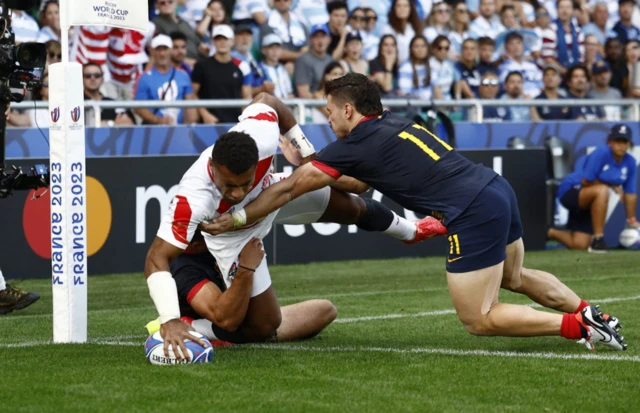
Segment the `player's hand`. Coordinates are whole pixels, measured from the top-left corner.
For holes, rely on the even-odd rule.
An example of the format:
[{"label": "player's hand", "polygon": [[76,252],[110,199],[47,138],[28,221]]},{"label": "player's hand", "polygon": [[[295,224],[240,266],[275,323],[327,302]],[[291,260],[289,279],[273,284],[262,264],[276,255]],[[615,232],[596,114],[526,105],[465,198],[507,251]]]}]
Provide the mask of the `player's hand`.
[{"label": "player's hand", "polygon": [[299,152],[287,139],[280,135],[279,147],[281,151],[287,160],[293,165],[297,167],[301,165],[303,159]]},{"label": "player's hand", "polygon": [[219,121],[219,119],[214,115],[207,111],[205,115],[203,115],[202,119],[202,123],[205,124],[217,124]]},{"label": "player's hand", "polygon": [[269,81],[264,81],[263,86],[264,92],[273,95],[275,90],[275,85],[273,82]]},{"label": "player's hand", "polygon": [[130,126],[135,125],[134,121],[130,118],[128,114],[123,112],[118,114],[115,119],[114,124],[120,126]]},{"label": "player's hand", "polygon": [[211,235],[218,235],[224,233],[229,232],[234,230],[234,223],[232,215],[229,213],[220,216],[210,223],[204,223],[200,224],[203,232],[205,232]]},{"label": "player's hand", "polygon": [[263,261],[265,253],[263,249],[263,245],[261,241],[256,238],[252,238],[245,246],[242,250],[239,256],[239,264],[244,267],[250,268],[255,270],[260,264]]},{"label": "player's hand", "polygon": [[169,348],[172,348],[175,355],[178,360],[181,361],[185,358],[189,361],[191,361],[183,340],[188,339],[196,342],[203,347],[206,347],[205,342],[189,333],[190,327],[185,323],[178,319],[173,319],[161,325],[160,333],[164,340],[164,349],[165,357],[169,358]]},{"label": "player's hand", "polygon": [[623,190],[621,186],[613,186],[612,188],[618,195],[620,199],[619,200],[620,203],[624,203],[624,194]]}]

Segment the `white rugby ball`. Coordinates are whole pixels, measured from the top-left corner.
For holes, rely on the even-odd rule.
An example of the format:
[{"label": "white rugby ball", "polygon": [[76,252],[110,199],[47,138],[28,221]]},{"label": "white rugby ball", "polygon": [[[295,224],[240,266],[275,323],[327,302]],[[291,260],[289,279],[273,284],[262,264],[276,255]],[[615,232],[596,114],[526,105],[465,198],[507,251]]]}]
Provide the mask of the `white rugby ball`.
[{"label": "white rugby ball", "polygon": [[627,228],[622,231],[619,237],[619,241],[621,246],[625,248],[631,249],[635,249],[640,248],[640,230],[633,228]]},{"label": "white rugby ball", "polygon": [[145,343],[145,353],[147,361],[155,365],[169,365],[195,363],[208,363],[213,360],[214,350],[209,340],[199,333],[191,331],[190,334],[204,341],[208,347],[204,348],[194,341],[185,338],[184,343],[191,361],[190,362],[183,358],[181,362],[176,358],[173,348],[169,348],[169,357],[166,357],[164,350],[164,341],[159,331],[149,336]]}]

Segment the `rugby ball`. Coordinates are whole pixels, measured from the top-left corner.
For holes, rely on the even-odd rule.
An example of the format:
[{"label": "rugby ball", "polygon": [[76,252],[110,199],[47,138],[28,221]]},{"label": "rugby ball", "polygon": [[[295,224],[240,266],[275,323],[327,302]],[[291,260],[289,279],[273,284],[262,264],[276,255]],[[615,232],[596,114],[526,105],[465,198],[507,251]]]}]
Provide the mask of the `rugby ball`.
[{"label": "rugby ball", "polygon": [[145,353],[147,361],[155,365],[169,365],[195,363],[208,363],[213,360],[214,350],[209,340],[197,332],[189,332],[194,336],[199,338],[208,345],[204,348],[194,341],[185,338],[184,343],[191,361],[184,359],[180,362],[175,356],[173,348],[169,348],[169,358],[166,357],[164,351],[164,341],[159,331],[148,337],[145,343]]},{"label": "rugby ball", "polygon": [[640,249],[640,230],[633,228],[627,228],[622,231],[619,237],[619,241],[621,246],[628,249]]}]

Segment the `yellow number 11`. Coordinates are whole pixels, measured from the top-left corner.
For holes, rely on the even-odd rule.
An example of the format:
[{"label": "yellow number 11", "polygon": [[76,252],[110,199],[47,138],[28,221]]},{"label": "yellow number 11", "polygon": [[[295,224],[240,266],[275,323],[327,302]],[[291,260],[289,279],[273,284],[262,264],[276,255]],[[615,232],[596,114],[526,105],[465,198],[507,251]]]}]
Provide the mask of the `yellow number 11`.
[{"label": "yellow number 11", "polygon": [[[439,161],[440,156],[435,152],[427,145],[416,136],[406,131],[402,131],[399,135],[400,138],[408,140],[415,144],[435,161]],[[440,139],[428,130],[420,125],[414,124],[412,127],[423,131],[427,133],[443,146],[447,151],[451,151],[453,148],[445,142]]]}]

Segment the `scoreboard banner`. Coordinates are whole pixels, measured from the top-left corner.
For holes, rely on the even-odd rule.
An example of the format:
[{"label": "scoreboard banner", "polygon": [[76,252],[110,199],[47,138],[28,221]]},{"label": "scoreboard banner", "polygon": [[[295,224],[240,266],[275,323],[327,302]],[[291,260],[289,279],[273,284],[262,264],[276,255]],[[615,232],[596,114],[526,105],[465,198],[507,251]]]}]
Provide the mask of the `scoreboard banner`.
[{"label": "scoreboard banner", "polygon": [[[167,210],[181,177],[197,158],[192,156],[88,158],[86,164],[86,224],[87,228],[86,249],[90,274],[107,274],[143,271],[145,256],[158,228],[162,213]],[[344,226],[336,224],[319,223],[308,225],[276,225],[264,240],[269,263],[284,264],[324,261],[434,256],[444,256],[448,247],[444,237],[409,246],[382,234],[364,232],[354,226]],[[50,192],[33,201],[34,193],[18,192],[13,197],[1,201],[0,227],[3,231],[4,247],[0,249],[0,264],[7,278],[46,278],[51,274]],[[541,149],[525,150],[482,150],[460,151],[470,159],[494,169],[509,181],[517,194],[523,222],[525,246],[529,250],[540,250],[545,248],[545,152]],[[370,191],[363,196],[379,200],[399,214],[410,219],[421,218],[411,211],[405,210],[376,191]],[[276,170],[287,172],[293,169],[280,154],[276,159]]]}]

